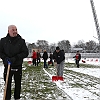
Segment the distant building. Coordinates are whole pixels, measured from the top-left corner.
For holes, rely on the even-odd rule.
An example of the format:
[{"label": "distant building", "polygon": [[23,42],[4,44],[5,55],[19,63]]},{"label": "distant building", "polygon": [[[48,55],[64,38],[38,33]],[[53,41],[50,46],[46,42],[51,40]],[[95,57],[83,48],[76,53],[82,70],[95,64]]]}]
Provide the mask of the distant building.
[{"label": "distant building", "polygon": [[39,50],[41,54],[42,50],[43,49],[39,49],[33,48],[32,50],[31,48],[28,56],[29,57],[33,56],[32,55],[33,50],[35,50],[36,53],[38,49]]},{"label": "distant building", "polygon": [[39,49],[33,48],[32,51],[35,50],[37,52],[38,49],[40,52],[42,52],[42,49]]},{"label": "distant building", "polygon": [[83,50],[83,48],[71,48],[71,52],[74,52],[78,51],[82,52]]}]

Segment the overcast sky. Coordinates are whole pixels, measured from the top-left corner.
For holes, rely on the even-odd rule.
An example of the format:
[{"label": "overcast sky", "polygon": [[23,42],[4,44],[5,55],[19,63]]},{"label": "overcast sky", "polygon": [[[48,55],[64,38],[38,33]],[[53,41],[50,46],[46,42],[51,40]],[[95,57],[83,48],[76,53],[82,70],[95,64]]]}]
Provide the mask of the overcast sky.
[{"label": "overcast sky", "polygon": [[[37,42],[37,40],[45,40],[49,42],[50,43],[57,43],[58,41],[65,40],[69,40],[71,44],[77,43],[79,40],[83,40],[86,42],[90,40],[93,40],[97,42],[98,44],[98,40],[93,37],[93,36],[97,37],[97,34],[94,21],[91,7],[90,2],[90,0],[0,0],[0,38],[6,36],[8,30],[7,29],[8,25],[13,24],[17,26],[19,34],[27,41],[25,42],[31,42],[29,43]],[[100,0],[94,0],[94,2],[98,19],[100,23]]]}]

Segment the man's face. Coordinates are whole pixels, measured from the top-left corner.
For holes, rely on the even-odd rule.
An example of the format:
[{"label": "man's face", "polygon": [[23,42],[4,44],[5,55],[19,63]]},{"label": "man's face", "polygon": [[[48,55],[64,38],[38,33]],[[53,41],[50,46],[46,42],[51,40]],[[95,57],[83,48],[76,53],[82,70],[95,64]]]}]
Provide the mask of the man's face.
[{"label": "man's face", "polygon": [[79,52],[76,53],[79,54]]},{"label": "man's face", "polygon": [[56,50],[57,54],[60,50]]},{"label": "man's face", "polygon": [[8,32],[11,37],[16,37],[18,33],[17,30],[16,26],[11,26],[8,28]]},{"label": "man's face", "polygon": [[36,51],[39,52],[39,50]]}]

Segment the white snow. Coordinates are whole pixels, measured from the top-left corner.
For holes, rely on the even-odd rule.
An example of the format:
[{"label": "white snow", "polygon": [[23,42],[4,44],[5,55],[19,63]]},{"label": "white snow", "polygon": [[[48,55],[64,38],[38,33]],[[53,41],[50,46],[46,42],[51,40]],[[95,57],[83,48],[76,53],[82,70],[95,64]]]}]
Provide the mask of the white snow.
[{"label": "white snow", "polygon": [[[0,66],[0,79],[0,83],[3,83],[3,80],[1,78],[3,78],[3,73],[4,69],[3,66]],[[2,100],[3,96],[3,94],[0,89],[0,100]]]},{"label": "white snow", "polygon": [[[72,88],[70,87],[66,84],[67,82],[67,80],[65,84],[64,82],[59,81],[55,81],[56,85],[67,94],[74,100],[100,100],[100,97],[96,97],[93,93],[89,92],[89,91],[82,88]],[[88,67],[85,71],[85,67],[84,69],[79,68],[81,69],[75,68],[68,68],[71,70],[82,73],[94,76],[98,78],[99,77],[100,79],[100,69],[98,68],[94,69],[96,68],[93,69],[89,68]],[[49,75],[50,79],[52,77],[44,68],[44,71]],[[97,86],[100,87],[100,84]],[[100,92],[100,91],[96,90],[96,91]]]},{"label": "white snow", "polygon": [[80,69],[74,68],[68,68],[71,70],[82,73],[86,74],[97,77],[98,78],[100,78],[100,68],[78,68]]},{"label": "white snow", "polygon": [[[82,88],[72,88],[67,85],[67,81],[68,83],[67,79],[66,82],[63,82],[59,81],[55,82],[57,86],[67,94],[74,100],[100,100],[100,96],[94,96],[96,95],[90,92],[88,91],[90,90],[86,90]],[[97,77],[98,78],[100,78],[100,68],[68,68],[68,69],[78,72],[86,74]],[[3,66],[0,66],[0,79],[0,83],[4,81],[1,79],[2,77],[3,79]],[[90,59],[90,62],[88,61],[87,60],[85,64],[91,64],[100,65],[100,61],[99,63],[100,60],[98,60],[98,61],[93,63]],[[0,92],[0,100],[2,100],[3,96],[3,94],[4,93]],[[68,59],[70,60],[66,60],[69,62],[74,62],[74,59]],[[44,70],[46,73],[47,74],[51,77],[53,76],[47,72],[46,72],[45,68]],[[99,89],[100,88],[100,84],[98,84]],[[99,90],[94,90],[99,92],[100,92]]]}]

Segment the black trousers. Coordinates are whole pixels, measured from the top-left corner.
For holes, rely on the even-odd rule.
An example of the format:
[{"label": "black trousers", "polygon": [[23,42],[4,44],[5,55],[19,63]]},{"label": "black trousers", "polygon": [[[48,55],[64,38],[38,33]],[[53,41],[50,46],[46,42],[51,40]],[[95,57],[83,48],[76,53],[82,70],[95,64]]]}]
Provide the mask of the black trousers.
[{"label": "black trousers", "polygon": [[36,65],[36,59],[33,59],[32,63],[33,61],[33,65],[37,66]]},{"label": "black trousers", "polygon": [[53,63],[53,59],[50,59],[50,62],[52,62],[52,67],[54,64]]},{"label": "black trousers", "polygon": [[40,62],[40,58],[37,58],[37,67]]},{"label": "black trousers", "polygon": [[[12,77],[14,77],[15,88],[14,89],[14,98],[16,99],[20,99],[21,85],[22,71],[22,66],[19,66],[18,70],[16,70],[10,69],[8,80],[7,89],[6,94],[6,98],[5,96],[6,100],[10,100],[11,98],[11,89]],[[5,68],[4,71],[4,81],[6,82],[7,68]]]},{"label": "black trousers", "polygon": [[76,60],[76,63],[78,69],[79,67],[79,60]]}]

